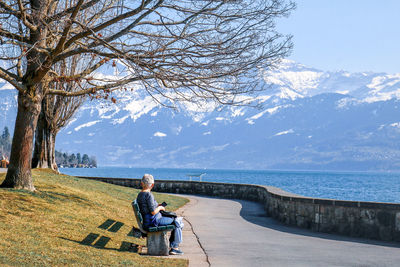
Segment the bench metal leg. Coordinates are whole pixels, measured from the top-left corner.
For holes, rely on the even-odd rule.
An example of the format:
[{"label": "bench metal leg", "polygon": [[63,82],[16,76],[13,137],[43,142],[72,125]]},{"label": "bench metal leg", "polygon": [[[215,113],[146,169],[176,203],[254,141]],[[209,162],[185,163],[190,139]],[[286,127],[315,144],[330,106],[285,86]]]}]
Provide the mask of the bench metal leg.
[{"label": "bench metal leg", "polygon": [[159,232],[148,232],[147,235],[147,247],[148,255],[152,255],[163,256],[169,255],[169,243],[168,232],[170,231],[161,231]]}]

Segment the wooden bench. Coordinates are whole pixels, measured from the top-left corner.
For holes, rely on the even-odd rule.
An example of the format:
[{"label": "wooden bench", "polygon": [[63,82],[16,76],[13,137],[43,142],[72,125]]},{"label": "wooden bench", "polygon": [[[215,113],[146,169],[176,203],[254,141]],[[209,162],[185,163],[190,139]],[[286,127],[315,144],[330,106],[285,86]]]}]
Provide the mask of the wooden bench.
[{"label": "wooden bench", "polygon": [[132,203],[133,210],[140,230],[143,234],[147,235],[147,240],[146,244],[147,248],[147,253],[150,255],[156,255],[160,256],[164,255],[169,255],[169,243],[168,232],[169,232],[175,229],[174,225],[161,226],[155,227],[149,227],[147,231],[143,228],[143,218],[140,212],[139,205],[135,199]]}]

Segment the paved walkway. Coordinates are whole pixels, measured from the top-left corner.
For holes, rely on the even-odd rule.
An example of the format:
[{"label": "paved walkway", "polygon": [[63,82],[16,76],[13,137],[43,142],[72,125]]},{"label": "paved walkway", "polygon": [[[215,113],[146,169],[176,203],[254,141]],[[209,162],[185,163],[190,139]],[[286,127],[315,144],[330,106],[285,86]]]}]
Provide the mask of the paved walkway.
[{"label": "paved walkway", "polygon": [[285,226],[266,216],[260,204],[252,202],[239,200],[230,200],[214,198],[193,196],[184,196],[190,199],[190,202],[178,211],[186,220],[184,231],[184,240],[181,247],[185,253],[184,257],[188,258],[191,266],[325,266],[400,266],[400,244],[374,241],[312,232],[307,230]]},{"label": "paved walkway", "polygon": [[0,173],[6,173],[7,172],[7,168],[0,168]]}]

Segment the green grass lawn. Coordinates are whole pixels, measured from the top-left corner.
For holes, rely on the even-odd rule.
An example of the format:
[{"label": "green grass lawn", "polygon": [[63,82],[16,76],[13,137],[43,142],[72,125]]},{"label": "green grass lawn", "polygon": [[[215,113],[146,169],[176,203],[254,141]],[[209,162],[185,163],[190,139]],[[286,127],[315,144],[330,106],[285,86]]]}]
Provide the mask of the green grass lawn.
[{"label": "green grass lawn", "polygon": [[[47,170],[33,170],[33,179],[37,192],[0,188],[0,266],[7,266],[121,266],[187,266],[188,262],[184,259],[171,259],[167,257],[152,257],[139,255],[130,244],[145,245],[145,239],[133,237],[132,227],[138,228],[131,206],[132,200],[136,198],[139,190],[63,175],[59,175]],[[167,201],[169,210],[174,210],[185,204],[189,200],[179,197],[154,193],[158,202]],[[3,180],[6,174],[0,174],[0,184]]]}]

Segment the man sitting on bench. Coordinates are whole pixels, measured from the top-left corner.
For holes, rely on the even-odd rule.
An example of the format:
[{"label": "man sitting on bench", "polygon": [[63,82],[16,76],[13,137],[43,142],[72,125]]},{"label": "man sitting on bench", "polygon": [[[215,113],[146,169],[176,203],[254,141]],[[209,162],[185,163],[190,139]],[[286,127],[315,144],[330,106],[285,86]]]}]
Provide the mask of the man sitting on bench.
[{"label": "man sitting on bench", "polygon": [[161,204],[158,204],[150,190],[154,187],[154,180],[153,176],[149,174],[145,174],[141,180],[142,191],[137,195],[137,202],[139,206],[143,219],[143,226],[146,230],[150,227],[159,226],[163,226],[173,224],[177,227],[172,231],[170,241],[170,255],[181,255],[184,253],[179,249],[179,245],[182,241],[182,231],[181,224],[174,222],[174,218],[169,217],[165,217],[161,215],[160,211],[165,211],[165,207]]}]

